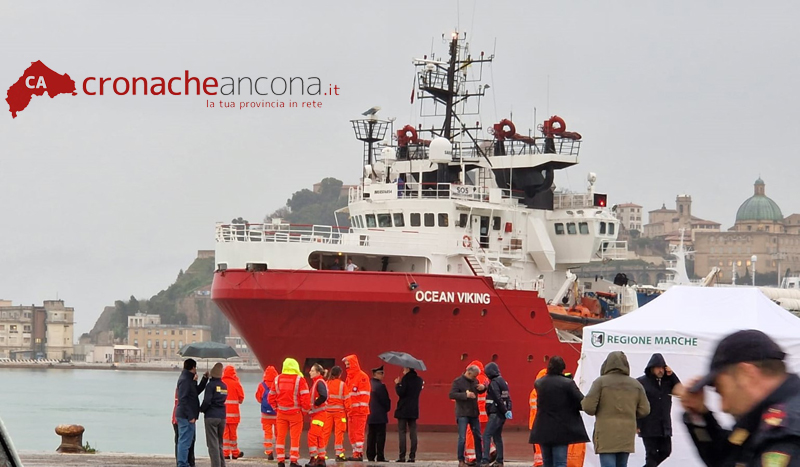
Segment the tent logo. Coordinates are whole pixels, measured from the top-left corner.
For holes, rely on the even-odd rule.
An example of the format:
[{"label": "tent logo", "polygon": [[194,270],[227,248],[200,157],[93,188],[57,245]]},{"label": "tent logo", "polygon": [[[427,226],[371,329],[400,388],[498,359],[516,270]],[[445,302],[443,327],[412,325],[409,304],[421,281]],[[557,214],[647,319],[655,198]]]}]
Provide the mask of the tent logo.
[{"label": "tent logo", "polygon": [[605,333],[601,331],[592,331],[591,340],[592,345],[595,347],[601,347],[604,345],[605,341]]}]

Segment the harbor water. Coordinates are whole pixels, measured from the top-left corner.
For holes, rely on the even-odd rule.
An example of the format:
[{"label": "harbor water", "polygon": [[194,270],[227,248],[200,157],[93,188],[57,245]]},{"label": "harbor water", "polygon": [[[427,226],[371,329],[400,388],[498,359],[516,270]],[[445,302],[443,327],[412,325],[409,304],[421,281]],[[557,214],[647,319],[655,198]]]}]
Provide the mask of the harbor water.
[{"label": "harbor water", "polygon": [[[86,427],[83,440],[101,452],[121,452],[151,454],[172,454],[174,450],[174,434],[171,422],[175,388],[180,371],[133,371],[111,370],[45,369],[14,369],[2,368],[4,385],[0,385],[0,415],[18,450],[53,451],[59,446],[61,438],[54,432],[58,424],[78,424]],[[260,423],[260,407],[254,395],[262,376],[257,373],[238,374],[246,394],[241,409],[241,422],[238,432],[240,449],[263,456],[263,434]],[[205,440],[201,417],[197,432],[196,452],[202,456],[205,452]],[[198,369],[205,372],[205,364],[200,361]]]}]

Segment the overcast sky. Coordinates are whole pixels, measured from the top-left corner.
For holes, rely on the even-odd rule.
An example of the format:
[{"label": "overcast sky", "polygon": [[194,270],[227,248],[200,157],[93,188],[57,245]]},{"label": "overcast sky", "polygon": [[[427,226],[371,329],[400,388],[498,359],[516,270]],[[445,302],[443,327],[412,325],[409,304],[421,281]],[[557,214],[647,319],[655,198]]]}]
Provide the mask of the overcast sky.
[{"label": "overcast sky", "polygon": [[[598,173],[598,190],[608,192],[610,204],[633,201],[649,210],[673,205],[678,192],[693,195],[693,214],[731,226],[739,204],[752,194],[752,183],[760,174],[785,215],[799,211],[797,130],[800,126],[800,35],[796,23],[800,10],[798,2],[636,2],[621,2],[322,2],[0,2],[0,83],[3,99],[0,115],[1,246],[0,298],[28,304],[58,297],[76,309],[76,337],[91,328],[103,307],[130,296],[149,297],[169,285],[200,249],[214,249],[214,223],[242,216],[254,223],[283,204],[292,193],[330,175],[355,184],[361,171],[361,144],[353,138],[349,121],[374,104],[382,106],[381,115],[415,125],[417,112],[409,103],[414,74],[411,58],[445,50],[440,37],[457,27],[468,32],[473,52],[496,50],[496,60],[484,80],[490,85],[481,122],[484,128],[512,113],[520,134],[531,128],[534,106],[540,123],[547,114],[557,114],[584,137],[580,165],[557,174],[557,186],[583,191],[587,171]],[[207,109],[205,96],[87,96],[79,89],[84,77],[182,76],[187,69],[196,77],[316,76],[341,88],[339,97],[321,96],[322,109]],[[76,80],[78,96],[36,97],[13,121],[4,100],[6,91],[36,59]]]}]

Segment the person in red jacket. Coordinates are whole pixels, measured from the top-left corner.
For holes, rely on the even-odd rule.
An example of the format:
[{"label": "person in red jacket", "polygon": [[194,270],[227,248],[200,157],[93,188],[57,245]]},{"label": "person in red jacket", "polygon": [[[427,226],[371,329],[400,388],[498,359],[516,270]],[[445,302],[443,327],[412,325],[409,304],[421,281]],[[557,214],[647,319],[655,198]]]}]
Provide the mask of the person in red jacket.
[{"label": "person in red jacket", "polygon": [[222,381],[227,387],[228,393],[226,403],[226,423],[223,435],[223,457],[231,459],[236,459],[241,457],[245,454],[238,447],[238,437],[237,432],[240,419],[240,405],[244,400],[244,392],[239,379],[233,366],[228,365],[224,369]]},{"label": "person in red jacket", "polygon": [[353,449],[353,455],[346,460],[362,462],[367,419],[369,414],[369,407],[371,388],[370,379],[365,372],[361,370],[357,357],[352,354],[343,359],[346,368],[347,376],[345,383],[346,387],[345,404],[348,422],[348,436]]},{"label": "person in red jacket", "polygon": [[330,375],[327,383],[329,394],[326,413],[327,415],[323,432],[323,443],[327,446],[331,434],[335,432],[335,446],[336,462],[346,462],[346,457],[344,451],[344,436],[347,430],[347,422],[345,405],[346,385],[342,377],[342,368],[338,366],[334,366],[330,371]]},{"label": "person in red jacket", "polygon": [[310,460],[306,467],[319,466],[324,466],[327,458],[326,448],[327,440],[323,435],[325,425],[327,416],[326,411],[328,396],[328,389],[324,378],[325,370],[319,363],[313,365],[309,371],[309,375],[312,379],[311,396],[311,402],[312,406],[310,412],[311,418],[311,422],[308,433],[308,445]]},{"label": "person in red jacket", "polygon": [[261,419],[262,429],[264,433],[264,452],[268,460],[274,460],[273,450],[275,439],[275,427],[277,414],[275,410],[268,402],[268,395],[273,389],[275,378],[279,375],[273,366],[269,366],[264,371],[263,380],[259,385],[255,397],[261,408]]},{"label": "person in red jacket", "polygon": [[310,393],[307,382],[303,376],[298,363],[295,359],[288,358],[283,361],[282,373],[276,377],[273,388],[268,397],[268,402],[277,410],[277,439],[275,447],[278,467],[285,467],[285,439],[288,430],[290,433],[290,467],[298,467],[300,438],[303,430],[303,414],[311,409]]}]

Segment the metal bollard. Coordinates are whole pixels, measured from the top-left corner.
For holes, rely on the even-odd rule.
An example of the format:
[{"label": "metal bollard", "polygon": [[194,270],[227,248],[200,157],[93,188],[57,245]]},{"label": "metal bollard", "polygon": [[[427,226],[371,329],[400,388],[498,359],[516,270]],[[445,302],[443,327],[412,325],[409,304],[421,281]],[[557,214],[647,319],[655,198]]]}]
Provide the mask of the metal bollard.
[{"label": "metal bollard", "polygon": [[85,430],[83,426],[79,425],[58,425],[55,429],[56,434],[60,435],[62,439],[61,445],[58,447],[57,452],[64,453],[84,453],[86,452],[83,446],[82,437]]}]

